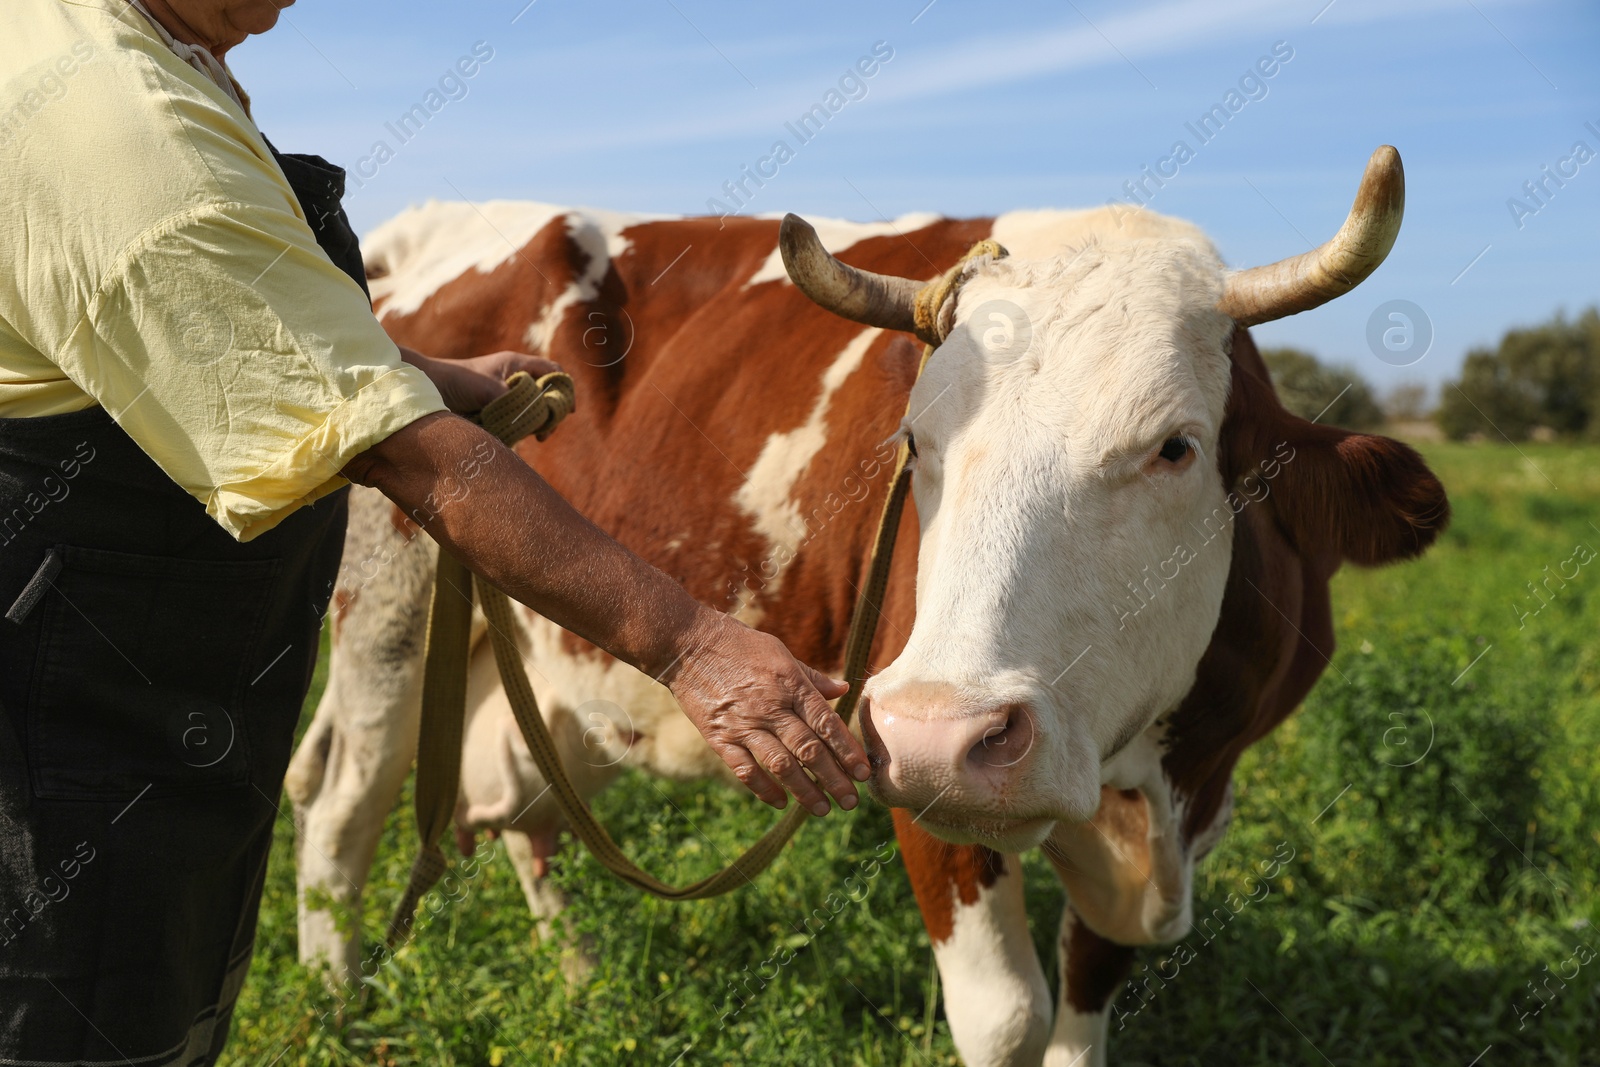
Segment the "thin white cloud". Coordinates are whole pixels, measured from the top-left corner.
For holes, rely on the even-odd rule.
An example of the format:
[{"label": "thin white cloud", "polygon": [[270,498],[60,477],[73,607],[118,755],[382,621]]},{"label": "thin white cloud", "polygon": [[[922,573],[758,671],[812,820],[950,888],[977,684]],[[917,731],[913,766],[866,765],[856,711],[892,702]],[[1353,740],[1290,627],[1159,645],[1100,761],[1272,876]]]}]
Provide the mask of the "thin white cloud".
[{"label": "thin white cloud", "polygon": [[[1155,72],[1138,71],[1139,61],[1196,52],[1232,38],[1263,49],[1277,36],[1295,42],[1328,27],[1420,18],[1443,9],[1461,13],[1460,0],[1340,0],[1312,25],[1323,0],[1286,6],[1281,0],[1174,0],[1087,22],[1077,14],[1061,25],[1022,33],[977,37],[959,44],[922,49],[911,36],[889,40],[897,55],[871,84],[864,106],[905,105],[974,90],[1020,83],[1079,70],[1133,66],[1128,76],[1153,80]],[[599,129],[555,131],[541,143],[541,152],[558,155],[655,144],[686,144],[765,134],[782,136],[782,124],[820,98],[830,84],[813,76],[763,88],[760,102],[729,104],[727,98],[696,103],[679,102],[672,110],[675,119]]]}]

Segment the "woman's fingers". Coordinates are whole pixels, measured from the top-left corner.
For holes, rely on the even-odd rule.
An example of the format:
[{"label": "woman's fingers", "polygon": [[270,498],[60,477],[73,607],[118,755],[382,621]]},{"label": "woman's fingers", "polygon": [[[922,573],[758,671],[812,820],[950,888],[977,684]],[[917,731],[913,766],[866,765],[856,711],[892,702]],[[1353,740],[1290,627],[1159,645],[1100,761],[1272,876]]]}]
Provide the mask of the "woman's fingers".
[{"label": "woman's fingers", "polygon": [[402,348],[403,358],[425,372],[438,389],[450,410],[459,413],[477,412],[507,391],[506,379],[518,372],[525,372],[536,378],[562,369],[558,363],[526,353],[506,350],[485,355],[460,359],[439,359],[427,356],[410,349]]},{"label": "woman's fingers", "polygon": [[527,372],[536,379],[550,373],[561,371],[563,369],[557,362],[537,357],[523,357],[524,363],[516,369],[528,371]]},{"label": "woman's fingers", "polygon": [[508,351],[501,351],[476,359],[482,371],[495,376],[503,380],[518,372],[525,372],[536,378],[562,369],[560,365],[550,360],[522,352]]},{"label": "woman's fingers", "polygon": [[803,804],[819,816],[827,814],[831,808],[825,796],[805,773],[800,762],[793,753],[771,734],[763,732],[753,732],[746,746],[767,771],[780,781]]},{"label": "woman's fingers", "polygon": [[729,743],[713,744],[713,748],[734,773],[741,783],[765,803],[780,810],[787,806],[788,794],[764,772],[755,757],[744,747]]},{"label": "woman's fingers", "polygon": [[[805,768],[809,769],[823,788],[834,797],[846,811],[856,807],[857,799],[854,785],[817,733],[798,715],[790,715],[771,728],[779,741]],[[837,716],[824,706],[823,710],[837,721]]]},{"label": "woman's fingers", "polygon": [[798,664],[815,686],[815,692],[800,692],[797,701],[800,716],[826,745],[833,755],[830,764],[834,761],[858,781],[866,781],[871,775],[871,769],[865,751],[838,714],[820,697],[832,699],[842,695],[849,688],[846,684],[823,674],[804,664]]},{"label": "woman's fingers", "polygon": [[806,664],[796,660],[797,665],[817,689],[825,699],[833,700],[842,696],[848,691],[849,686],[845,681],[834,678]]}]

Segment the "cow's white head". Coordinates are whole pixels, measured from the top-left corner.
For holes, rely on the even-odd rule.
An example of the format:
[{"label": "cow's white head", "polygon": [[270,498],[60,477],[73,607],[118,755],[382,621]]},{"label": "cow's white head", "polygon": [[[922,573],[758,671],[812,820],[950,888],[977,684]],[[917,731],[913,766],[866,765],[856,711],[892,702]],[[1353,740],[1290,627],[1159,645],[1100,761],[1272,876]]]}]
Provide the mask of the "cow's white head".
[{"label": "cow's white head", "polygon": [[[847,268],[827,253],[801,219],[786,218],[781,242],[792,279],[819,304],[858,322],[911,331],[936,346],[912,392],[903,430],[914,452],[914,493],[921,529],[915,626],[901,655],[867,685],[860,713],[879,799],[914,812],[939,836],[1013,850],[1037,845],[1058,820],[1086,820],[1099,808],[1103,765],[1185,697],[1214,631],[1231,563],[1234,517],[1247,497],[1220,462],[1233,368],[1229,350],[1236,328],[1305,310],[1349,290],[1379,265],[1398,231],[1404,192],[1398,154],[1387,146],[1373,155],[1351,216],[1333,241],[1296,259],[1229,275],[1208,243],[1182,236],[1092,241],[1044,259],[979,257],[964,265],[951,298],[934,308],[920,283]],[[1290,446],[1276,457],[1279,467],[1308,462]]]}]

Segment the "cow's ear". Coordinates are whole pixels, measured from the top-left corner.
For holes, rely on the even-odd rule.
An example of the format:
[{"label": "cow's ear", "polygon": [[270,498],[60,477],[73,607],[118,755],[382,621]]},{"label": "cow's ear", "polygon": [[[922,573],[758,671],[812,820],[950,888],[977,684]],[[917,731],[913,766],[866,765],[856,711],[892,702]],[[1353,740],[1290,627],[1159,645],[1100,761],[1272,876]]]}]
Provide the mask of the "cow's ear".
[{"label": "cow's ear", "polygon": [[908,392],[915,383],[923,353],[923,345],[914,341],[906,334],[897,332],[891,335],[888,342],[879,353],[878,359],[886,377],[899,388]]},{"label": "cow's ear", "polygon": [[1447,524],[1451,513],[1444,489],[1416,450],[1396,440],[1312,423],[1285,410],[1271,385],[1265,365],[1246,331],[1239,329],[1234,334],[1232,385],[1221,441],[1221,467],[1225,483],[1246,507],[1256,500],[1266,502],[1282,530],[1302,556],[1336,566],[1339,559],[1370,566],[1415,556],[1431,545]]}]

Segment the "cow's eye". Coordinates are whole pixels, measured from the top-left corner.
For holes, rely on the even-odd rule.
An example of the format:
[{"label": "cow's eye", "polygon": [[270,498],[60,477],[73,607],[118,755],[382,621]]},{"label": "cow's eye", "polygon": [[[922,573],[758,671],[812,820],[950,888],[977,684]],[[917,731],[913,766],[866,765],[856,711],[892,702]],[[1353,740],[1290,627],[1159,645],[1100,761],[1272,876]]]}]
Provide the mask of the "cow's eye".
[{"label": "cow's eye", "polygon": [[1186,439],[1181,437],[1171,437],[1164,443],[1159,453],[1161,459],[1174,464],[1181,462],[1190,454],[1192,447]]},{"label": "cow's eye", "polygon": [[917,448],[915,438],[911,432],[907,431],[905,437],[905,444],[911,457],[917,457]]}]

